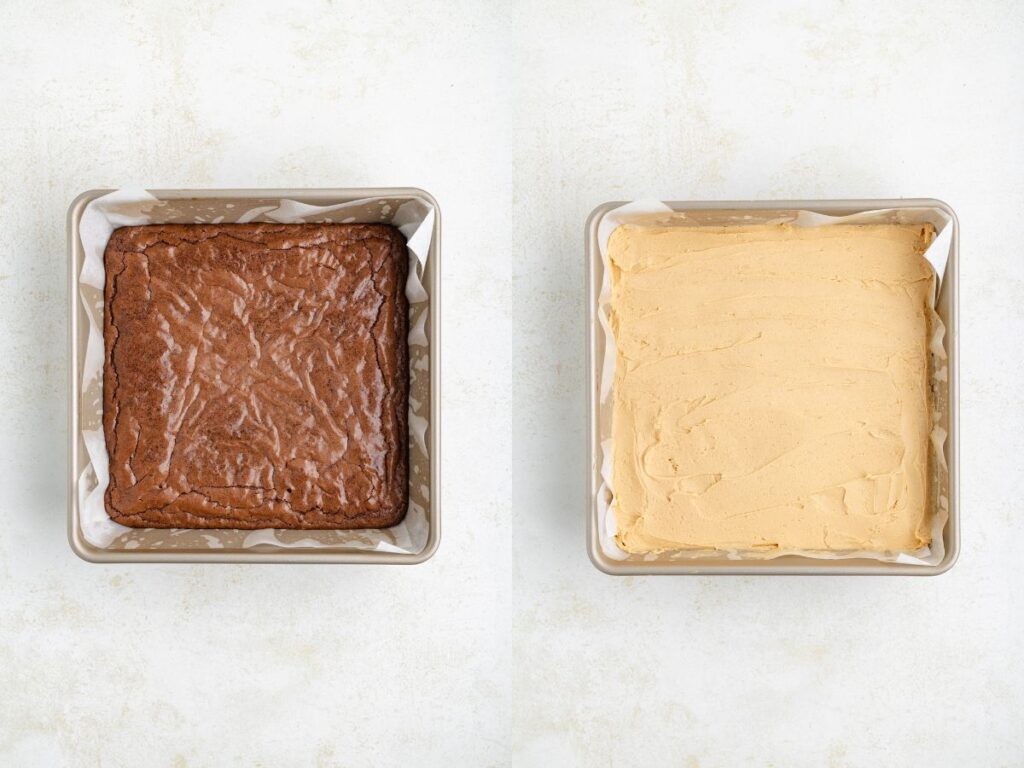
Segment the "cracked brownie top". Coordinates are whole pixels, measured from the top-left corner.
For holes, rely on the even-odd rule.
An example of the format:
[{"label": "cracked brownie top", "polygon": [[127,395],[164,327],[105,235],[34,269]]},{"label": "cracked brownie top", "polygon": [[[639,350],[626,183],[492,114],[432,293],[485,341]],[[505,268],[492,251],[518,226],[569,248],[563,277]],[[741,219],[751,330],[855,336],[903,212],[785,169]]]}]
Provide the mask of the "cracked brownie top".
[{"label": "cracked brownie top", "polygon": [[408,265],[405,241],[395,228],[381,225],[297,224],[227,224],[126,227],[115,230],[105,250],[105,312],[104,425],[111,477],[105,496],[106,512],[117,522],[134,527],[339,529],[388,527],[402,520],[407,506],[408,308],[404,292]]}]

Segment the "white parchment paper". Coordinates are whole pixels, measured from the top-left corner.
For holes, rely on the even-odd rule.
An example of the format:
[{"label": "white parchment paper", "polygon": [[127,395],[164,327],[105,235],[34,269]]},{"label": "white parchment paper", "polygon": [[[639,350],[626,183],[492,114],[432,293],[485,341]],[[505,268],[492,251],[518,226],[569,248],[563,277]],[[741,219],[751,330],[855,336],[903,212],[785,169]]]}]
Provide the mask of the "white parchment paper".
[{"label": "white parchment paper", "polygon": [[[81,410],[82,436],[89,459],[77,482],[82,536],[96,547],[131,549],[143,547],[216,549],[267,545],[286,548],[337,547],[385,552],[418,553],[426,546],[429,532],[429,454],[426,434],[429,427],[429,343],[426,331],[430,299],[422,279],[432,240],[436,214],[433,207],[417,199],[398,204],[389,198],[370,198],[319,207],[288,199],[271,200],[256,208],[239,202],[163,200],[142,189],[120,189],[91,201],[82,213],[79,229],[85,259],[79,276],[79,298],[88,317],[88,338],[81,370]],[[405,520],[393,528],[347,531],[139,529],[122,526],[108,517],[102,500],[109,481],[108,457],[102,425],[103,329],[104,249],[114,229],[124,226],[169,223],[245,223],[255,221],[283,223],[389,223],[397,227],[407,239],[410,262],[406,290],[410,308],[409,352],[410,396],[408,419],[410,435],[410,500]]]},{"label": "white parchment paper", "polygon": [[[633,557],[618,546],[615,540],[617,526],[612,468],[613,444],[611,428],[611,398],[617,355],[615,339],[609,322],[611,297],[610,270],[607,247],[611,234],[622,224],[643,224],[653,226],[696,225],[701,212],[695,211],[692,218],[655,199],[641,199],[620,206],[605,213],[597,224],[598,245],[602,262],[602,281],[598,302],[598,316],[603,342],[603,355],[599,361],[599,409],[598,430],[601,449],[601,484],[595,497],[599,541],[603,552],[610,558],[624,560]],[[935,310],[935,304],[952,246],[952,220],[942,209],[928,207],[871,210],[844,216],[833,216],[807,210],[793,211],[777,219],[757,218],[752,214],[739,211],[729,222],[737,225],[769,222],[788,222],[801,227],[827,226],[838,224],[933,224],[937,235],[924,255],[935,269],[936,289],[930,306],[932,335],[929,345],[931,356],[931,393],[945,393],[948,379],[947,360],[944,343],[945,327]],[[944,451],[947,434],[945,428],[947,403],[944,397],[933,397],[931,442],[933,453],[933,475],[931,482],[933,513],[930,545],[912,552],[886,553],[858,551],[776,550],[772,552],[700,549],[679,550],[644,557],[648,559],[667,557],[680,560],[727,556],[731,559],[769,559],[789,555],[826,559],[868,558],[882,561],[924,565],[938,564],[944,556],[943,531],[950,515],[947,485],[948,472]]]}]

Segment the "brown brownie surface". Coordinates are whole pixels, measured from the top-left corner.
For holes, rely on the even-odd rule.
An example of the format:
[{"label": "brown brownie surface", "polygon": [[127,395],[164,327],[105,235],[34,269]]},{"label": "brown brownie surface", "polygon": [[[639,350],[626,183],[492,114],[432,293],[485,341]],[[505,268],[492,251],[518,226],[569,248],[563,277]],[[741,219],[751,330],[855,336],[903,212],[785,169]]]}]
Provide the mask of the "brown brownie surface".
[{"label": "brown brownie surface", "polygon": [[104,429],[110,464],[110,481],[105,498],[107,513],[117,522],[134,527],[339,529],[389,527],[404,518],[408,495],[408,309],[405,293],[407,254],[404,239],[394,227],[374,225],[292,224],[228,224],[125,227],[114,231],[105,251],[105,308]]}]

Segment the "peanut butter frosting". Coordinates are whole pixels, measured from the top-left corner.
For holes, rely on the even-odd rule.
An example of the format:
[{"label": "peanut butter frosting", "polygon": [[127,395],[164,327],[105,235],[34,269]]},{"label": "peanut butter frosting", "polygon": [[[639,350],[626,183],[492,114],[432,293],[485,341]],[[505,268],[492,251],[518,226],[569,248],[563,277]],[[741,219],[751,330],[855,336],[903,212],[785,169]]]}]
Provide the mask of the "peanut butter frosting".
[{"label": "peanut butter frosting", "polygon": [[840,225],[815,227],[772,224],[747,226],[620,226],[610,237],[611,325],[617,348],[612,426],[614,507],[619,547],[634,553],[697,548],[746,550],[912,551],[930,543],[928,341],[935,276],[923,253],[935,235],[931,225]]}]

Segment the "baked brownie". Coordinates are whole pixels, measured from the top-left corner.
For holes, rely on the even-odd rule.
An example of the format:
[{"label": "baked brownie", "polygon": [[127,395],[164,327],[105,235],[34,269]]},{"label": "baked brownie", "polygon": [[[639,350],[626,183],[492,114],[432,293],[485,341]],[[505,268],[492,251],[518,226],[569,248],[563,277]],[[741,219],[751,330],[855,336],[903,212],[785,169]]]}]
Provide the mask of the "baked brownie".
[{"label": "baked brownie", "polygon": [[403,520],[408,500],[408,306],[404,291],[408,266],[405,240],[394,227],[374,225],[294,224],[228,224],[125,227],[115,230],[105,250],[105,307],[104,430],[110,462],[110,483],[105,496],[106,512],[117,522],[133,527],[346,529],[388,527]]}]

